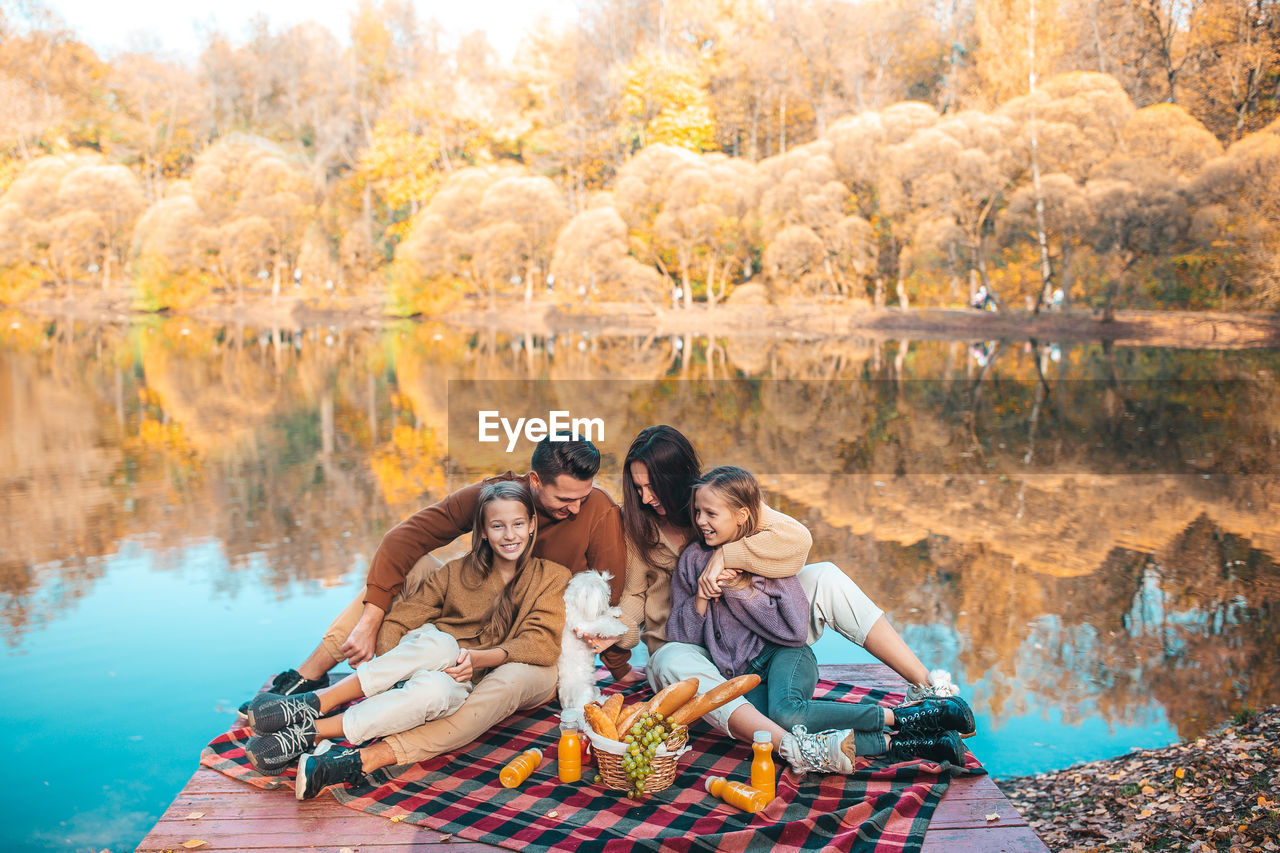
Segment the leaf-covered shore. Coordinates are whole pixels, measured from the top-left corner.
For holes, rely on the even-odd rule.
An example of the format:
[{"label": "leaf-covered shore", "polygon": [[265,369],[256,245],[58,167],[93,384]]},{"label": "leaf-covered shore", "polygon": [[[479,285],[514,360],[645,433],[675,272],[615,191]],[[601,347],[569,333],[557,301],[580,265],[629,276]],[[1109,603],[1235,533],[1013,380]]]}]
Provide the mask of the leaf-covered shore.
[{"label": "leaf-covered shore", "polygon": [[1271,706],[1196,740],[1159,749],[1141,750],[1113,759],[1098,761],[1048,773],[998,780],[997,784],[1052,851],[1112,850],[1117,851],[1173,850],[1186,851],[1278,851],[1280,842],[1280,706]]}]

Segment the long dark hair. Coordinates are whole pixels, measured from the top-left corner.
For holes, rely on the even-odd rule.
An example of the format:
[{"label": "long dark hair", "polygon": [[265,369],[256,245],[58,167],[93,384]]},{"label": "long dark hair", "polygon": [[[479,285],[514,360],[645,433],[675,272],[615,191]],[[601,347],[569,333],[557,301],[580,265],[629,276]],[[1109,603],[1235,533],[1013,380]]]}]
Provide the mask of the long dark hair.
[{"label": "long dark hair", "polygon": [[481,643],[497,643],[505,638],[512,625],[516,609],[513,590],[530,560],[537,534],[535,509],[532,494],[524,484],[518,481],[498,481],[487,484],[482,488],[473,520],[471,549],[464,567],[463,578],[472,588],[478,588],[493,572],[494,552],[484,532],[486,511],[489,505],[500,500],[513,500],[522,504],[529,518],[531,533],[526,547],[517,559],[514,576],[494,602],[488,614],[488,625],[480,634]]},{"label": "long dark hair", "polygon": [[622,467],[623,485],[623,522],[628,542],[651,568],[659,568],[652,557],[660,541],[657,513],[641,501],[631,473],[632,462],[642,462],[647,469],[651,489],[666,512],[666,518],[675,526],[692,531],[693,525],[689,510],[693,484],[699,477],[701,464],[697,453],[687,438],[675,428],[665,425],[656,425],[640,430],[629,448]]}]

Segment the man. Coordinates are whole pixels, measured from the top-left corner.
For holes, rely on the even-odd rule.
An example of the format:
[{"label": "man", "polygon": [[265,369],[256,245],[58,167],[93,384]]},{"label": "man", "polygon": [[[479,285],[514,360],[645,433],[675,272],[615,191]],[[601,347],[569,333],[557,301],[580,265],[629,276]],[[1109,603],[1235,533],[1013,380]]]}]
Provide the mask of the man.
[{"label": "man", "polygon": [[[529,474],[517,475],[511,471],[464,487],[400,522],[385,535],[370,564],[364,595],[351,603],[326,630],[319,645],[298,668],[277,674],[268,690],[282,696],[314,691],[327,685],[327,673],[343,659],[353,667],[373,657],[383,618],[395,598],[411,593],[440,564],[429,552],[470,531],[481,488],[494,480],[518,480],[529,486],[537,512],[537,534],[532,554],[564,565],[574,574],[591,568],[611,574],[611,604],[618,604],[625,580],[625,548],[618,506],[606,492],[593,484],[600,465],[600,453],[591,441],[548,436],[535,445]],[[629,673],[629,650],[610,647],[601,656],[616,678]],[[555,684],[542,686],[554,694]]]}]

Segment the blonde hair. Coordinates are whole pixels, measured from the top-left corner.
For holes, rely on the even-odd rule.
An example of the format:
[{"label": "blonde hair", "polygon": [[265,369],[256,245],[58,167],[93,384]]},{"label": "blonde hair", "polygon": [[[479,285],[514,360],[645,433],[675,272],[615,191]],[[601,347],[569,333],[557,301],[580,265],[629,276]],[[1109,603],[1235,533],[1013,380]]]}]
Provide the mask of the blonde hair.
[{"label": "blonde hair", "polygon": [[[748,512],[746,520],[739,524],[733,542],[757,532],[759,528],[762,502],[761,492],[757,481],[750,472],[735,466],[720,466],[711,470],[698,479],[693,485],[692,490],[695,500],[699,490],[706,488],[716,491],[734,511],[744,509]],[[696,512],[691,501],[691,513]]]}]

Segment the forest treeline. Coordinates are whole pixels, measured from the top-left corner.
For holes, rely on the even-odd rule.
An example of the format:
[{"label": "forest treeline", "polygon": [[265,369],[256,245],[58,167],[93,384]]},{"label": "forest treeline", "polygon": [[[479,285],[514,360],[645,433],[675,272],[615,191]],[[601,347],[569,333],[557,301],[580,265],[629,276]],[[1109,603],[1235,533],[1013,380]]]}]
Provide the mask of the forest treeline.
[{"label": "forest treeline", "polygon": [[1061,302],[1095,307],[1278,308],[1280,293],[1280,0],[753,0],[711,4],[680,0],[594,0],[564,29],[541,24],[527,34],[513,62],[501,63],[480,32],[450,41],[407,0],[358,0],[343,39],[313,23],[275,30],[261,17],[238,38],[209,29],[198,57],[186,63],[146,49],[100,58],[40,3],[3,1],[0,14],[0,302],[97,289],[128,290],[142,309],[189,308],[207,300],[292,294],[317,300],[385,294],[394,313],[438,312],[461,298],[492,305],[512,298],[672,303],[812,299],[901,307],[962,304],[983,285],[1004,305],[1041,307],[1058,290]]}]

